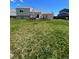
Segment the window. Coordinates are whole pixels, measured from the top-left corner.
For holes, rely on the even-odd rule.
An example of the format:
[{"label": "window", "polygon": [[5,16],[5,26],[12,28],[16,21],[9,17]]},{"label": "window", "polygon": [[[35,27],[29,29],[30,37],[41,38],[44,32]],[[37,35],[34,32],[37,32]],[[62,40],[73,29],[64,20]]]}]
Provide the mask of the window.
[{"label": "window", "polygon": [[39,18],[39,14],[38,13],[36,17]]},{"label": "window", "polygon": [[20,10],[20,12],[23,12],[23,10]]}]

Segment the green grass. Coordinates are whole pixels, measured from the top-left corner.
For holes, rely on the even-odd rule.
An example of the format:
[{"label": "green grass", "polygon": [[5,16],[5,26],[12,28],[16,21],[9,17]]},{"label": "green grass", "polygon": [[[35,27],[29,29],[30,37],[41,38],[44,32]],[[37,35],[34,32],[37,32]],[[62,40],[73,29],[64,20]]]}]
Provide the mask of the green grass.
[{"label": "green grass", "polygon": [[10,30],[11,30],[10,34],[11,36],[10,41],[11,45],[10,43],[11,51],[11,59],[68,59],[69,57],[68,58],[69,54],[69,23],[68,25],[69,21],[67,20],[54,20],[50,21],[48,20],[44,21],[46,20],[40,20],[42,21],[36,20],[37,21],[33,20],[17,19],[12,19],[11,17],[10,26]]}]

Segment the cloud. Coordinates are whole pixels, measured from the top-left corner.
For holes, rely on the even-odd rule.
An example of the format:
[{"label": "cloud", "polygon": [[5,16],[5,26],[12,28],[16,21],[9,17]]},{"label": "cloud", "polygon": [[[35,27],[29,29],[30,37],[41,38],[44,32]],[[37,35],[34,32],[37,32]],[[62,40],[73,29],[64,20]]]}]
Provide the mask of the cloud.
[{"label": "cloud", "polygon": [[23,0],[19,0],[21,2],[25,2]]},{"label": "cloud", "polygon": [[16,2],[20,1],[21,2],[25,2],[22,0],[17,0],[19,1],[13,0],[9,0],[12,2]]},{"label": "cloud", "polygon": [[9,0],[12,2],[14,2],[14,0]]},{"label": "cloud", "polygon": [[[11,0],[9,1],[14,2],[16,0]],[[24,2],[23,0],[19,0],[17,1]]]}]

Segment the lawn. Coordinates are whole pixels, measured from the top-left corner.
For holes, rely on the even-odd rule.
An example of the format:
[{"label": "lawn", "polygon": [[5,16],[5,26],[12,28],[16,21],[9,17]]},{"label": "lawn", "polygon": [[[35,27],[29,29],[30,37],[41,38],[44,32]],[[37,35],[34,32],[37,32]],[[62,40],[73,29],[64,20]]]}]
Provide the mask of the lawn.
[{"label": "lawn", "polygon": [[11,35],[10,40],[10,47],[11,53],[10,51],[11,57],[11,59],[69,59],[69,21],[67,20],[32,20],[28,19],[30,20],[20,19],[12,19],[11,17],[10,24],[10,37]]}]

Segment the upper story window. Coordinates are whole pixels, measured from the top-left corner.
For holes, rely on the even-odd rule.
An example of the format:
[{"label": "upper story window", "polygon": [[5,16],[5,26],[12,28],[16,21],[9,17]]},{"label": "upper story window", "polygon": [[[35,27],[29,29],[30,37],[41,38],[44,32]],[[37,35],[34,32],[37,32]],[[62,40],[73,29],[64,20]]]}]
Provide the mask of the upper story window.
[{"label": "upper story window", "polygon": [[20,10],[20,12],[23,12],[23,10]]}]

